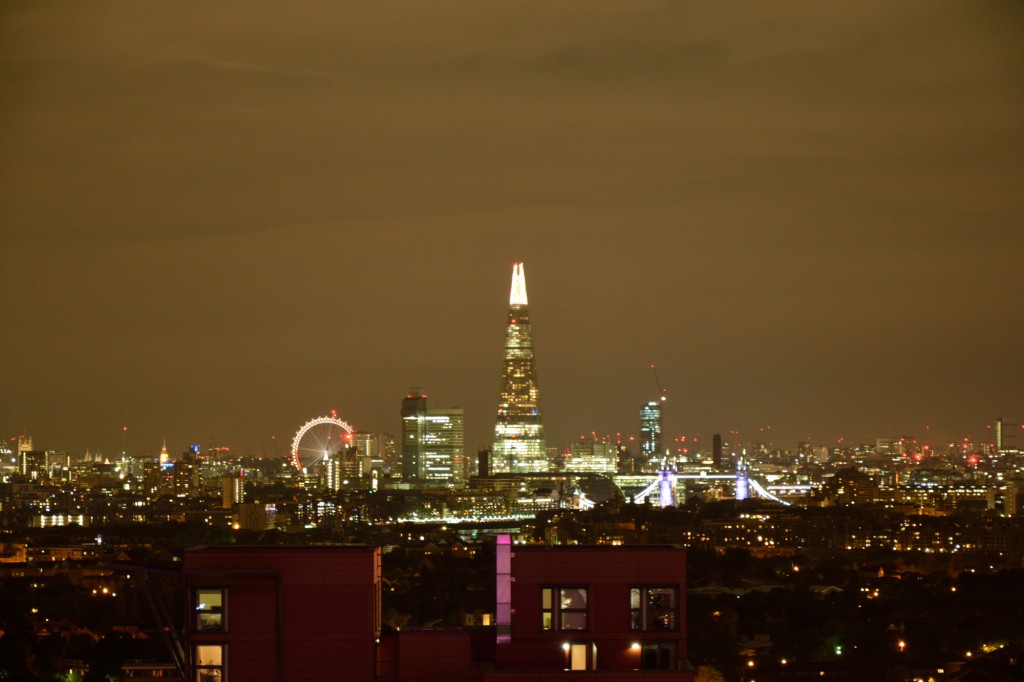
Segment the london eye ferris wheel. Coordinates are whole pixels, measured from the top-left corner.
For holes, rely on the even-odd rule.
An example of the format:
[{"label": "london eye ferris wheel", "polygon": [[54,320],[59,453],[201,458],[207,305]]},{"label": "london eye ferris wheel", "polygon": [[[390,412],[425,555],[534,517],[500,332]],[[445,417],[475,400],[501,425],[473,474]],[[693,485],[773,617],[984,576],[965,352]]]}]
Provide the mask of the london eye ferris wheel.
[{"label": "london eye ferris wheel", "polygon": [[351,444],[353,429],[349,424],[342,420],[332,411],[330,415],[311,419],[300,427],[293,439],[291,447],[291,459],[294,466],[301,471],[310,469],[317,463],[328,459]]}]

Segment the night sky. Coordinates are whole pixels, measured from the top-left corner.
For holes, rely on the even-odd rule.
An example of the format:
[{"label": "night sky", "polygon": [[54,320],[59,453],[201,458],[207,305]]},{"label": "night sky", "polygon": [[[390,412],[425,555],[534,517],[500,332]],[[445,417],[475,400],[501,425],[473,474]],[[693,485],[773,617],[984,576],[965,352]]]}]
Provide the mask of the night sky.
[{"label": "night sky", "polygon": [[769,440],[780,446],[903,435],[984,440],[987,424],[1024,415],[1024,270],[1024,2],[1017,0],[870,2],[679,2],[635,0],[324,2],[5,2],[0,10],[0,302],[0,435],[32,434],[36,447],[119,454],[126,424],[129,454],[156,454],[165,436],[172,453],[214,440],[240,454],[273,454],[270,436],[277,434],[282,454],[299,425],[332,409],[358,429],[398,432],[400,402],[409,386],[426,387],[431,407],[464,407],[467,451],[490,442],[494,424],[512,263],[524,260],[548,445],[563,445],[581,433],[637,433],[640,403],[657,395],[650,362],[668,390],[667,429],[672,435],[739,431],[742,440]]}]

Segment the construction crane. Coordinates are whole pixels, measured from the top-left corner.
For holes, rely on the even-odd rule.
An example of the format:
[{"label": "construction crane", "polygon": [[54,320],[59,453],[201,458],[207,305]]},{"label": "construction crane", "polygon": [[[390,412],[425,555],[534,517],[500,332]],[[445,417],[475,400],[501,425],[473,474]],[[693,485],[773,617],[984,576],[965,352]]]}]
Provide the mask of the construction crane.
[{"label": "construction crane", "polygon": [[663,402],[667,400],[667,389],[663,388],[660,382],[656,369],[655,364],[651,363],[650,368],[652,371],[659,393],[660,400]]}]

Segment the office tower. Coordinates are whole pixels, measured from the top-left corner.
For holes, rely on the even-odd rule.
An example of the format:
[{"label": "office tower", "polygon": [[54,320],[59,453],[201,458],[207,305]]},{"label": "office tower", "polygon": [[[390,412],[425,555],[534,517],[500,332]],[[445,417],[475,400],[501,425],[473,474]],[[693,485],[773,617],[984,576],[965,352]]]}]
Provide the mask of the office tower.
[{"label": "office tower", "polygon": [[649,463],[660,460],[664,453],[662,442],[663,422],[663,403],[658,401],[649,401],[641,407],[640,418],[640,452],[644,460]]},{"label": "office tower", "polygon": [[465,481],[464,436],[464,419],[463,410],[458,408],[436,410],[432,409],[427,411],[422,453],[418,478],[425,481],[434,481],[461,487]]},{"label": "office tower", "polygon": [[1017,422],[999,417],[996,421],[996,432],[995,449],[997,455],[1011,454],[1017,452],[1016,436],[1017,430]]},{"label": "office tower", "polygon": [[357,467],[357,475],[361,477],[370,477],[373,470],[381,471],[384,467],[382,442],[383,438],[380,434],[365,432],[356,432],[353,438],[353,445],[355,449],[355,463]]},{"label": "office tower", "polygon": [[717,470],[721,469],[723,449],[722,438],[721,434],[715,433],[712,438],[712,467]]},{"label": "office tower", "polygon": [[330,454],[320,463],[316,465],[320,470],[323,488],[336,492],[353,483],[357,476],[353,466],[353,455],[355,448],[349,447]]},{"label": "office tower", "polygon": [[442,409],[428,409],[426,395],[418,388],[412,388],[402,404],[402,478],[433,482],[445,485],[461,486],[465,480],[464,435],[464,411],[458,408]]},{"label": "office tower", "polygon": [[427,400],[421,389],[415,387],[410,389],[402,404],[401,415],[402,419],[401,474],[403,479],[412,479],[418,476],[427,407]]},{"label": "office tower", "polygon": [[617,466],[618,446],[612,442],[595,440],[581,437],[579,441],[570,445],[568,458],[566,457],[564,465],[566,471],[581,473],[615,473]]},{"label": "office tower", "polygon": [[903,443],[901,439],[895,438],[876,438],[875,449],[876,456],[881,459],[886,459],[890,461],[899,461],[903,453]]},{"label": "office tower", "polygon": [[540,409],[531,329],[523,263],[514,264],[509,303],[504,363],[492,454],[492,471],[520,473],[541,472],[549,469]]},{"label": "office tower", "polygon": [[159,455],[159,464],[162,466],[168,464],[170,461],[170,456],[166,444],[166,437],[163,441],[162,449]]}]

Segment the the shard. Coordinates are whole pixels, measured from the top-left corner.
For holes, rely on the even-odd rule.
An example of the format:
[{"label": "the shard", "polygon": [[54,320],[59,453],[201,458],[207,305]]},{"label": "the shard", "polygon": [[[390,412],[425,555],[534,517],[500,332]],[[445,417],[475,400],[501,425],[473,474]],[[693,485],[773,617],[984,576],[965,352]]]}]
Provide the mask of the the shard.
[{"label": "the shard", "polygon": [[527,473],[547,471],[548,465],[539,400],[533,345],[523,264],[514,264],[510,295],[504,364],[492,455],[493,472]]}]

